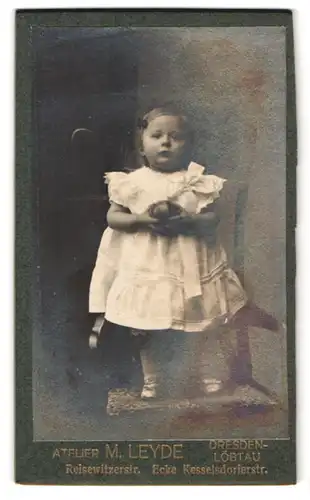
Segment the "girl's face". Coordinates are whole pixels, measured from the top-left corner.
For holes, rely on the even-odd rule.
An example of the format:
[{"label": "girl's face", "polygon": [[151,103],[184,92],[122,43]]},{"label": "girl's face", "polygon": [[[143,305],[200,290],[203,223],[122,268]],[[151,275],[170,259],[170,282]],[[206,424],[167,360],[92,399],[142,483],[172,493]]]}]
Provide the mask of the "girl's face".
[{"label": "girl's face", "polygon": [[151,168],[166,172],[172,172],[183,168],[185,159],[188,152],[188,135],[180,117],[167,115],[162,115],[151,120],[147,127],[143,132],[142,137],[142,146],[143,152],[147,159]]}]

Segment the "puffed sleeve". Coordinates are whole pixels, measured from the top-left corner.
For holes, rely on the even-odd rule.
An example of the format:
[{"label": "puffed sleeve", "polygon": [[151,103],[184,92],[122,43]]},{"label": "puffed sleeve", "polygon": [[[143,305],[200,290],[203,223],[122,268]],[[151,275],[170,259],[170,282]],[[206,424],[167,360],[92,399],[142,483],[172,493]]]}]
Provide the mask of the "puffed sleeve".
[{"label": "puffed sleeve", "polygon": [[127,208],[130,208],[133,202],[137,196],[137,186],[132,181],[131,175],[123,172],[110,172],[105,175],[105,181],[108,185],[108,193],[110,202],[114,202]]},{"label": "puffed sleeve", "polygon": [[214,175],[202,175],[192,187],[192,189],[195,194],[197,198],[197,207],[196,212],[198,213],[204,208],[209,205],[213,203],[220,197],[220,193],[226,180],[226,179],[221,178]]}]

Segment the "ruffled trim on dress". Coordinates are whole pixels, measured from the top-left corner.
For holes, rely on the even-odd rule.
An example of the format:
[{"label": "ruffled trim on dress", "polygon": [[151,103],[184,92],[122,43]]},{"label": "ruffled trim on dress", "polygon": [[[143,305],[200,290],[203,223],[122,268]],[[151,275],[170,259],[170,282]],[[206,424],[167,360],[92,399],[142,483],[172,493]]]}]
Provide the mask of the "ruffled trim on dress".
[{"label": "ruffled trim on dress", "polygon": [[189,332],[200,332],[208,328],[218,326],[234,315],[238,310],[246,304],[247,298],[234,272],[223,264],[210,275],[203,278],[202,283],[203,292],[201,296],[187,301],[184,296],[184,281],[160,276],[155,280],[147,276],[132,276],[127,279],[123,275],[115,280],[107,300],[106,319],[110,322],[132,328],[147,330],[181,330]]},{"label": "ruffled trim on dress", "polygon": [[[183,195],[187,193],[195,194],[196,200],[195,214],[199,212],[208,205],[213,203],[220,195],[225,179],[212,175],[204,175],[204,167],[196,163],[191,162],[186,172],[177,172],[169,174],[153,171],[147,167],[143,167],[132,173],[112,172],[105,175],[105,180],[108,185],[109,200],[130,209],[134,213],[143,213],[153,204],[161,201],[165,201],[169,200],[177,203],[186,210],[186,206]],[[152,180],[150,173],[154,176]]]}]

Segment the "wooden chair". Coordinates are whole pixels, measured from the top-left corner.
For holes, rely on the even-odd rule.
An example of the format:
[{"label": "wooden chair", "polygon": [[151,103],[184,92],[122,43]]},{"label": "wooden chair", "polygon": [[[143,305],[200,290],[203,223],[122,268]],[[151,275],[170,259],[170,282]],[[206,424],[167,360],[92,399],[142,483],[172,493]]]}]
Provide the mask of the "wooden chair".
[{"label": "wooden chair", "polygon": [[[282,326],[273,316],[262,309],[249,300],[249,304],[239,311],[234,319],[227,326],[227,328],[233,328],[236,338],[234,353],[228,358],[229,382],[235,385],[248,385],[258,390],[268,396],[274,395],[269,389],[261,384],[253,378],[253,371],[251,349],[249,335],[249,327],[253,326],[274,332],[280,331]],[[247,293],[248,284],[245,279],[244,272],[244,262],[245,248],[244,237],[246,210],[248,197],[248,186],[244,183],[233,183],[228,183],[220,200],[221,220],[219,231],[223,244],[227,252],[229,263],[238,276]]]}]

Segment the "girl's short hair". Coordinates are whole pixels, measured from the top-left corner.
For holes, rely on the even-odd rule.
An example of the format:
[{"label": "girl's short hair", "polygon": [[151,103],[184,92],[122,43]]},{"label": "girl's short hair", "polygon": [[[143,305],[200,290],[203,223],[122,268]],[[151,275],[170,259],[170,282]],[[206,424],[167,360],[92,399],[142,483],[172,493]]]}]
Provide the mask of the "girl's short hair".
[{"label": "girl's short hair", "polygon": [[188,134],[192,142],[193,138],[193,131],[190,123],[188,118],[184,112],[178,107],[174,103],[170,103],[154,107],[145,113],[143,117],[138,119],[137,127],[141,134],[148,126],[151,121],[160,116],[174,116],[180,118],[185,129]]}]

